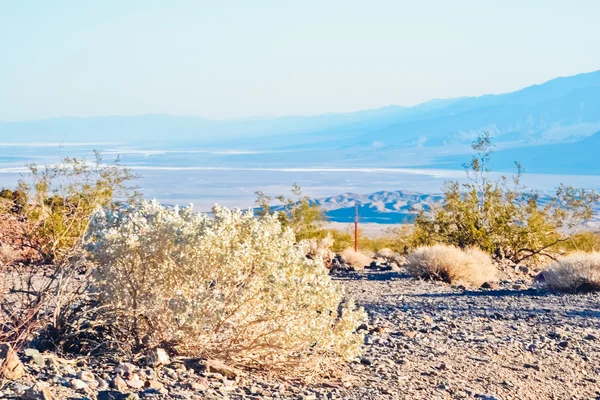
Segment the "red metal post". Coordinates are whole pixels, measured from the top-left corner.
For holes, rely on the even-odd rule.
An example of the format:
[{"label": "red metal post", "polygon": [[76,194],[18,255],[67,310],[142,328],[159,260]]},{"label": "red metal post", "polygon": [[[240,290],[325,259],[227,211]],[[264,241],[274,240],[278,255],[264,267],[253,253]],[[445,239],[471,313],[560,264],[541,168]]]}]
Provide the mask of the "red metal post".
[{"label": "red metal post", "polygon": [[354,251],[357,252],[358,250],[358,218],[359,220],[358,211],[358,204],[356,204],[355,207],[355,212],[354,231]]}]

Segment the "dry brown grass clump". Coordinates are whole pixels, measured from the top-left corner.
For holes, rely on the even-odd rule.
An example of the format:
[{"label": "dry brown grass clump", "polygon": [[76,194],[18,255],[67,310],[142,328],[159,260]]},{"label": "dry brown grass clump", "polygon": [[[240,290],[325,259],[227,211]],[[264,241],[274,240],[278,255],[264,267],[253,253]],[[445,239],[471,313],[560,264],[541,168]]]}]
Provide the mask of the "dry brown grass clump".
[{"label": "dry brown grass clump", "polygon": [[345,262],[350,265],[355,269],[362,269],[367,266],[372,262],[372,258],[360,252],[360,251],[356,252],[351,248],[346,248],[342,253],[342,257]]},{"label": "dry brown grass clump", "polygon": [[600,252],[587,253],[581,252],[575,252],[556,261],[543,271],[540,278],[541,285],[549,289],[561,291],[596,291],[600,290]]},{"label": "dry brown grass clump", "polygon": [[483,283],[496,280],[497,270],[488,254],[476,249],[462,250],[453,246],[441,245],[419,247],[408,255],[408,261],[406,268],[411,275],[422,278],[440,280],[453,284],[457,283],[472,286],[481,286]]},{"label": "dry brown grass clump", "polygon": [[378,250],[377,250],[376,254],[375,252],[376,257],[389,258],[389,259],[394,258],[397,254],[397,253],[388,248],[383,248]]}]

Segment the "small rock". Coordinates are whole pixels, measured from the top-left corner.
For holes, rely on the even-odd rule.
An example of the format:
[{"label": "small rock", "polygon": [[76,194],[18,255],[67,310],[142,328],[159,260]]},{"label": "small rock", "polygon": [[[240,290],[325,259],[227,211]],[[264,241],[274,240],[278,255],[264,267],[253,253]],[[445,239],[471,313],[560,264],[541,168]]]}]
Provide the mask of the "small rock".
[{"label": "small rock", "polygon": [[404,336],[412,339],[413,338],[419,333],[416,331],[401,331],[400,333]]},{"label": "small rock", "polygon": [[230,367],[218,360],[207,360],[204,365],[207,371],[220,374],[230,379],[234,379],[241,375],[240,371],[234,368]]},{"label": "small rock", "polygon": [[586,340],[591,341],[595,341],[599,339],[595,336],[596,335],[591,334],[587,334],[584,338]]},{"label": "small rock", "polygon": [[144,386],[145,382],[141,380],[137,374],[133,374],[131,379],[127,380],[126,381],[127,386],[134,389],[140,389]]},{"label": "small rock", "polygon": [[138,369],[136,366],[130,363],[119,363],[115,368],[114,372],[118,374],[123,374],[128,375],[133,373],[137,371]]},{"label": "small rock", "polygon": [[360,363],[364,365],[369,366],[373,364],[373,360],[369,358],[364,357],[360,359]]},{"label": "small rock", "polygon": [[203,391],[205,391],[210,388],[210,384],[208,380],[206,378],[202,377],[201,377],[195,382],[193,382],[194,388],[194,390]]},{"label": "small rock", "polygon": [[170,359],[168,355],[164,349],[160,348],[156,348],[148,353],[146,356],[146,363],[151,366],[156,367],[162,365],[166,365],[170,364]]},{"label": "small rock", "polygon": [[528,363],[524,364],[524,367],[529,369],[533,369],[537,371],[540,371],[540,368],[538,364],[533,364]]},{"label": "small rock", "polygon": [[26,400],[54,400],[54,396],[52,394],[50,390],[47,386],[42,385],[42,383],[39,383],[25,391],[21,397],[21,399]]},{"label": "small rock", "polygon": [[102,379],[98,379],[97,382],[97,390],[107,390],[109,387],[109,385],[107,381]]},{"label": "small rock", "polygon": [[497,282],[489,281],[485,282],[481,285],[481,288],[486,289],[498,289],[499,286]]},{"label": "small rock", "polygon": [[62,370],[63,370],[65,374],[72,375],[76,375],[76,372],[72,365],[66,364],[65,364],[62,366]]},{"label": "small rock", "polygon": [[144,382],[144,387],[152,389],[161,390],[164,386],[160,381],[156,380],[148,380]]},{"label": "small rock", "polygon": [[530,269],[528,267],[519,265],[517,268],[519,272],[523,273],[524,274],[530,274]]},{"label": "small rock", "polygon": [[45,366],[45,359],[40,353],[37,349],[29,348],[24,350],[25,355],[29,357],[38,365],[42,367]]},{"label": "small rock", "polygon": [[76,376],[77,378],[85,382],[95,382],[96,380],[94,376],[91,372],[87,371],[80,371]]},{"label": "small rock", "polygon": [[87,383],[79,379],[72,379],[69,381],[69,385],[73,390],[80,391],[85,391],[89,390],[89,387]]},{"label": "small rock", "polygon": [[128,387],[126,382],[120,376],[116,376],[111,383],[111,387],[119,391],[125,391],[127,388]]}]

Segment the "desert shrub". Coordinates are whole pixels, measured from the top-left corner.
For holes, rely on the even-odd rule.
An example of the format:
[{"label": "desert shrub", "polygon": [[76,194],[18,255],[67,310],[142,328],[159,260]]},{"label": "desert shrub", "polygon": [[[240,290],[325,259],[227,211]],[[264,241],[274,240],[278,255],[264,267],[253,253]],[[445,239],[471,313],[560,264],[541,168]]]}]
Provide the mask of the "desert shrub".
[{"label": "desert shrub", "polygon": [[327,231],[329,236],[331,236],[333,240],[333,243],[331,247],[332,251],[337,254],[340,254],[346,249],[353,246],[354,241],[353,236],[350,232],[341,231],[336,229],[328,229]]},{"label": "desert shrub", "polygon": [[[358,241],[358,247],[361,251],[374,253],[381,249],[387,248],[398,253],[406,253],[410,247],[409,241],[411,237],[409,227],[405,225],[398,226],[387,229],[384,235],[377,237],[370,237],[365,235],[363,231],[359,228],[358,232],[359,236]],[[354,237],[353,226],[349,225],[347,230],[328,229],[327,232],[334,239],[334,243],[331,248],[335,253],[340,254],[346,249],[354,246]]]},{"label": "desert shrub", "polygon": [[542,272],[540,277],[541,285],[549,289],[561,291],[581,291],[600,290],[600,253],[596,252],[592,253],[576,252],[558,260],[550,265],[547,269]]},{"label": "desert shrub", "polygon": [[397,253],[392,250],[388,248],[380,248],[382,249],[378,249],[375,254],[376,257],[389,258],[394,258]]},{"label": "desert shrub", "polygon": [[477,154],[465,168],[469,182],[461,185],[457,182],[449,182],[444,189],[444,205],[432,213],[421,213],[415,220],[412,242],[418,245],[428,245],[438,243],[446,244],[463,248],[478,247],[500,259],[506,258],[516,263],[538,261],[546,257],[555,258],[553,253],[557,245],[569,240],[579,227],[593,216],[593,205],[599,200],[597,192],[561,185],[550,199],[542,201],[536,192],[528,189],[521,184],[522,167],[517,163],[517,173],[510,179],[503,177],[497,181],[491,181],[487,174],[491,171],[486,167],[492,154],[493,143],[489,134],[485,133],[472,144]]},{"label": "desert shrub", "polygon": [[356,251],[352,248],[346,248],[342,253],[342,257],[344,261],[356,269],[362,269],[367,266],[372,262],[372,258],[366,255],[359,251]]},{"label": "desert shrub", "polygon": [[334,242],[332,235],[328,235],[323,238],[314,238],[305,240],[308,247],[308,251],[307,256],[314,260],[318,260],[323,263],[323,265],[329,268],[335,255],[335,254],[331,249]]},{"label": "desert shrub", "polygon": [[[293,198],[282,195],[274,197],[265,195],[262,191],[256,192],[257,197],[256,204],[259,208],[256,212],[258,216],[275,215],[284,228],[289,228],[294,232],[297,241],[316,238],[324,238],[328,233],[323,227],[326,217],[325,211],[308,197],[303,195],[301,187],[294,183],[292,191]],[[277,205],[272,205],[276,199],[280,203]]]},{"label": "desert shrub", "polygon": [[21,190],[2,189],[0,192],[0,200],[3,204],[0,204],[0,209],[3,213],[9,211],[15,214],[20,214],[27,204],[28,202],[27,196],[25,192]]},{"label": "desert shrub", "polygon": [[21,225],[25,230],[17,234],[24,236],[23,245],[37,251],[45,263],[59,262],[69,257],[69,253],[77,251],[88,228],[91,217],[97,207],[113,207],[119,200],[131,201],[137,197],[136,189],[127,185],[135,177],[130,171],[119,164],[118,159],[112,164],[103,164],[101,156],[96,153],[95,163],[90,163],[83,159],[65,158],[57,165],[47,165],[42,167],[35,165],[29,165],[30,175],[20,182],[16,197],[28,199],[20,211],[27,223]]},{"label": "desert shrub", "polygon": [[558,243],[554,248],[554,250],[561,254],[566,254],[574,252],[584,252],[588,253],[600,251],[600,235],[598,232],[586,231],[584,232],[579,232],[573,235],[565,241]]},{"label": "desert shrub", "polygon": [[467,249],[463,250],[455,247],[444,245],[419,247],[408,255],[408,261],[406,265],[407,271],[412,275],[419,278],[439,280],[449,283],[473,286],[480,286],[486,282],[495,280],[497,271],[489,255],[477,249]]},{"label": "desert shrub", "polygon": [[106,210],[94,217],[91,232],[95,239],[89,250],[97,265],[95,277],[101,304],[114,313],[113,324],[129,331],[132,349],[162,344],[168,345],[181,354],[214,357],[240,364],[283,365],[302,364],[308,366],[325,356],[329,361],[353,357],[358,353],[363,339],[355,331],[366,315],[351,304],[343,304],[343,292],[330,278],[321,261],[307,258],[308,249],[305,241],[298,245],[293,230],[284,229],[276,216],[254,217],[251,212],[242,213],[215,206],[212,216],[192,213],[191,208],[172,208],[162,206],[156,202],[144,202],[126,211]]},{"label": "desert shrub", "polygon": [[[104,165],[98,155],[95,164],[89,164],[83,160],[65,158],[60,164],[41,167],[30,165],[30,175],[22,180],[17,191],[3,190],[2,195],[10,202],[0,210],[0,242],[12,249],[10,265],[0,264],[0,329],[0,342],[6,342],[17,348],[33,337],[38,337],[42,332],[63,329],[66,315],[74,315],[88,296],[86,273],[86,261],[83,246],[87,229],[92,216],[97,207],[113,207],[120,196],[134,198],[126,195],[130,191],[125,182],[134,177],[117,163]],[[36,268],[16,262],[17,260],[47,263],[43,268]]]},{"label": "desert shrub", "polygon": [[395,226],[386,229],[383,235],[375,237],[359,236],[359,248],[365,251],[367,250],[375,253],[382,249],[388,249],[396,253],[405,254],[412,248],[411,237],[412,228],[408,225],[401,225]]}]

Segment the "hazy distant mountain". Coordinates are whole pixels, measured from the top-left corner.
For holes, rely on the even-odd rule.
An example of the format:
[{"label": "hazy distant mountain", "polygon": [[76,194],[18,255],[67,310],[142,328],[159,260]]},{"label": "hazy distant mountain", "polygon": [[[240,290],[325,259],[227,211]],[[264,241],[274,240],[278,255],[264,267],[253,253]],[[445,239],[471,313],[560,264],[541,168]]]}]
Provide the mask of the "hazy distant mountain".
[{"label": "hazy distant mountain", "polygon": [[412,107],[393,106],[350,113],[268,118],[261,117],[224,121],[209,120],[197,117],[159,115],[94,117],[90,118],[62,118],[23,122],[0,122],[0,142],[116,142],[139,149],[204,149],[269,150],[240,153],[235,158],[236,165],[263,166],[375,166],[382,167],[439,166],[458,168],[469,150],[469,143],[483,130],[490,131],[498,144],[495,166],[506,169],[515,158],[521,161],[532,172],[596,173],[598,169],[592,161],[591,144],[585,139],[600,130],[600,71],[568,77],[559,78],[510,93],[451,99],[437,99]]},{"label": "hazy distant mountain", "polygon": [[[443,204],[443,198],[441,194],[427,194],[401,190],[392,192],[386,191],[363,195],[345,193],[335,196],[314,200],[317,204],[326,210],[328,219],[332,222],[350,223],[354,221],[355,213],[355,205],[359,204],[359,221],[365,223],[393,224],[402,223],[412,223],[421,210],[427,212]],[[600,219],[600,207],[597,207],[593,223],[597,224]],[[540,195],[540,204],[549,200],[550,196]]]},{"label": "hazy distant mountain", "polygon": [[366,195],[361,195],[350,193],[346,193],[331,197],[314,200],[317,204],[326,210],[329,220],[336,222],[354,222],[355,206],[359,205],[359,215],[362,222],[382,223],[387,224],[412,222],[420,211],[430,211],[433,207],[442,203],[442,195],[425,194],[400,190],[392,192],[384,191]]}]

